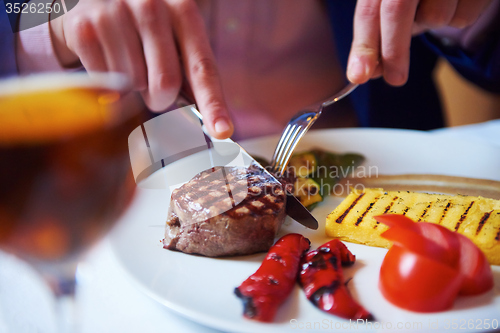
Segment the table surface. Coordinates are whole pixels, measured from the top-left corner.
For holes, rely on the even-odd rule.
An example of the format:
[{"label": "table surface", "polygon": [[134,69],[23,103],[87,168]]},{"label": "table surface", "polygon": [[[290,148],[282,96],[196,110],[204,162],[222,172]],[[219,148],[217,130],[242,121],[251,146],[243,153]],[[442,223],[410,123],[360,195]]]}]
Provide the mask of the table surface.
[{"label": "table surface", "polygon": [[[79,267],[78,272],[79,287],[77,300],[82,333],[117,332],[125,333],[132,332],[162,332],[211,333],[219,331],[198,324],[181,316],[153,300],[141,292],[132,278],[125,272],[116,259],[108,240],[104,238],[86,257]],[[18,333],[31,332],[50,333],[54,331],[53,301],[48,289],[31,269],[15,258],[0,252],[0,333]],[[465,139],[480,144],[492,144],[500,146],[500,119],[483,123],[431,131],[436,136]]]}]

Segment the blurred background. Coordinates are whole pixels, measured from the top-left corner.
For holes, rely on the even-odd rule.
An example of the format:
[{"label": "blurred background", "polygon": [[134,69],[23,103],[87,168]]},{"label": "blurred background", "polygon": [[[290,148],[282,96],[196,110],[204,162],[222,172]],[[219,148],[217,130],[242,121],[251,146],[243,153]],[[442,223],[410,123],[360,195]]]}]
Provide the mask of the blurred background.
[{"label": "blurred background", "polygon": [[446,61],[441,59],[436,68],[434,75],[435,80],[442,96],[443,106],[445,112],[446,122],[447,126],[457,126],[486,121],[500,118],[500,95],[488,92],[480,88],[461,77]]}]

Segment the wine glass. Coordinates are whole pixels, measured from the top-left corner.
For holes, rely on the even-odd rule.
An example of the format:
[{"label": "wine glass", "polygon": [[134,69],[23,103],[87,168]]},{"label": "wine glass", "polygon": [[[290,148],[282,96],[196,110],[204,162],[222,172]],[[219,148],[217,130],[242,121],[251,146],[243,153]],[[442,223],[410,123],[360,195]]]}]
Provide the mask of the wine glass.
[{"label": "wine glass", "polygon": [[6,79],[0,84],[0,249],[14,254],[33,266],[41,275],[54,293],[58,306],[58,319],[61,333],[78,330],[73,315],[74,299],[76,283],[75,272],[79,258],[94,243],[105,234],[125,210],[131,201],[135,188],[129,161],[127,138],[131,131],[142,123],[144,115],[140,104],[132,102],[126,97],[127,81],[123,75],[110,73],[89,76],[85,73],[47,74],[22,78]]}]

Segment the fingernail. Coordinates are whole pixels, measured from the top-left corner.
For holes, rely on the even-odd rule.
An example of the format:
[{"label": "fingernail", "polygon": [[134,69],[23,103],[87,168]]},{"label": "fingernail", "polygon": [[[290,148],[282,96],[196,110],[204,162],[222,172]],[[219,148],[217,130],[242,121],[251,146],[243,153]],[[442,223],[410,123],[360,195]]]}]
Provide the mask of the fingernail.
[{"label": "fingernail", "polygon": [[390,71],[384,76],[386,76],[386,80],[389,84],[397,86],[403,85],[406,82],[404,74],[400,72],[394,71]]},{"label": "fingernail", "polygon": [[365,76],[366,75],[366,71],[365,67],[361,62],[359,59],[355,58],[351,61],[349,68],[349,73],[351,77],[361,78]]},{"label": "fingernail", "polygon": [[215,123],[214,127],[216,132],[221,133],[225,132],[229,130],[230,130],[230,126],[227,120],[222,118],[219,118]]}]

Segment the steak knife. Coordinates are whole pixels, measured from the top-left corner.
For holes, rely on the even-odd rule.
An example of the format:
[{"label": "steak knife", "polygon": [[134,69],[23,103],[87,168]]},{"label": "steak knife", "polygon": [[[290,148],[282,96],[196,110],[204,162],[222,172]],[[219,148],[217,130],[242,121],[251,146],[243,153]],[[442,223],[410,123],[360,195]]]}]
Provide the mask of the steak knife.
[{"label": "steak knife", "polygon": [[[314,216],[309,211],[293,194],[286,190],[287,195],[286,210],[287,215],[293,219],[306,227],[314,230],[318,229],[318,222]],[[189,106],[191,113],[190,117],[195,121],[203,123],[203,117],[199,111],[198,111],[192,98],[183,90],[178,97],[175,104],[179,107],[185,107]],[[269,172],[238,144],[229,138],[224,141],[230,142],[238,147],[241,151],[242,155],[246,156],[248,159],[262,168],[266,174],[276,181],[280,182],[276,177]],[[207,132],[205,127],[203,125],[203,130],[209,139],[213,140]]]}]

